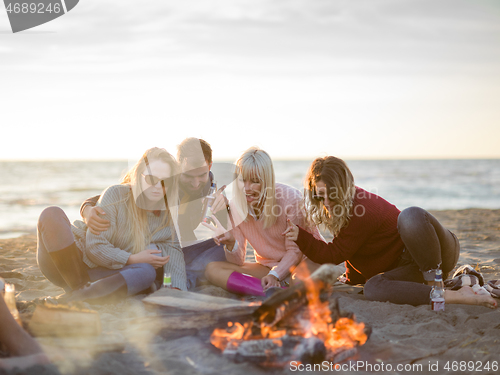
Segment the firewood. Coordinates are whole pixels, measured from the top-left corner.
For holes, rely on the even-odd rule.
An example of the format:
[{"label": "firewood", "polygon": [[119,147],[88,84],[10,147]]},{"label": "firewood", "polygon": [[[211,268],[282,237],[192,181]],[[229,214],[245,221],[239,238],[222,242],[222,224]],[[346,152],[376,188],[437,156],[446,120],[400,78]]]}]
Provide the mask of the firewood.
[{"label": "firewood", "polygon": [[97,312],[93,310],[82,309],[72,306],[72,307],[57,305],[51,305],[47,304],[37,306],[28,326],[29,331],[35,336],[52,336],[56,337],[77,336],[96,336],[101,334],[101,327],[100,318]]},{"label": "firewood", "polygon": [[318,364],[322,362],[325,358],[327,353],[325,345],[323,341],[316,337],[311,337],[307,338],[304,338],[301,343],[297,347],[294,352],[294,358],[299,359],[301,363],[308,364]]},{"label": "firewood", "polygon": [[157,319],[154,319],[154,324],[149,317],[137,318],[132,323],[146,327],[151,326],[155,328],[173,330],[200,329],[217,325],[222,321],[229,319],[246,319],[260,304],[260,302],[249,302],[214,296],[165,288],[161,289],[146,297],[142,301],[147,309],[157,312]]},{"label": "firewood", "polygon": [[261,339],[257,340],[248,340],[240,342],[237,346],[231,344],[224,350],[223,355],[232,360],[238,363],[241,362],[246,361],[258,364],[262,364],[268,362],[272,362],[280,358],[285,358],[286,354],[280,340],[278,339]]},{"label": "firewood", "polygon": [[338,300],[338,298],[334,298],[331,302],[330,300],[329,306],[330,314],[333,322],[337,321],[342,315],[339,309]]},{"label": "firewood", "polygon": [[268,367],[280,367],[284,366],[286,362],[290,360],[297,347],[304,339],[304,337],[284,335],[284,337],[272,339],[258,339],[239,341],[230,341],[223,354],[227,358],[239,363],[244,362],[249,362]]},{"label": "firewood", "polygon": [[324,264],[315,271],[307,280],[298,282],[294,285],[286,289],[276,292],[263,302],[261,306],[254,311],[253,318],[258,322],[273,326],[283,319],[288,316],[307,303],[307,284],[311,282],[313,287],[320,291],[324,289],[328,286],[334,284],[339,276],[343,273],[343,268],[332,264]]},{"label": "firewood", "polygon": [[339,350],[335,352],[330,354],[328,357],[331,362],[336,363],[340,363],[352,358],[356,356],[358,352],[357,348],[355,347],[351,347],[353,348],[339,348]]},{"label": "firewood", "polygon": [[238,363],[245,362],[249,362],[268,367],[276,367],[281,366],[293,359],[297,360],[305,364],[312,364],[321,363],[326,357],[326,347],[322,340],[315,337],[305,338],[298,336],[290,336],[286,335],[282,337],[274,339],[259,339],[239,341],[232,343],[231,341],[223,352],[225,357]]},{"label": "firewood", "polygon": [[215,313],[220,317],[227,313],[225,316],[247,314],[253,312],[260,303],[240,301],[227,298],[219,297],[197,293],[181,291],[174,289],[162,288],[142,300],[144,304],[154,307],[163,307],[163,311],[177,311],[210,312]]}]

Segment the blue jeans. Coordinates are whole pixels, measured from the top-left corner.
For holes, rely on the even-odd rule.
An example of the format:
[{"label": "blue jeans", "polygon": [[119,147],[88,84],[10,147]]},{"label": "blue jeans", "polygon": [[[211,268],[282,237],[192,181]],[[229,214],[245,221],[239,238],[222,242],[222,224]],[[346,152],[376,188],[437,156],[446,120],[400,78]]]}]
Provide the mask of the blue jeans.
[{"label": "blue jeans", "polygon": [[188,290],[194,289],[199,281],[203,280],[205,268],[209,262],[226,261],[225,253],[222,245],[216,245],[212,238],[211,239],[189,246],[183,248],[183,250],[186,267],[187,284]]},{"label": "blue jeans", "polygon": [[[71,230],[71,223],[63,210],[58,207],[47,207],[41,214],[38,221],[37,230],[37,262],[41,271],[48,280],[67,291],[71,290],[64,280],[50,256],[50,252],[61,250],[66,248],[75,242],[73,234]],[[86,265],[84,265],[91,281],[95,281],[120,272],[126,282],[128,291],[128,295],[134,295],[150,287],[155,280],[156,274],[154,267],[149,264],[143,263],[127,265],[120,269],[110,269],[103,267],[90,268]]]},{"label": "blue jeans", "polygon": [[377,275],[369,279],[364,286],[364,293],[367,299],[378,301],[387,301],[398,304],[409,304],[414,306],[428,304],[431,287],[426,282],[434,280],[436,269],[441,268],[444,279],[455,266],[458,260],[460,251],[459,241],[453,233],[446,229],[428,212],[418,207],[409,207],[401,212],[398,218],[398,230],[402,240],[405,245],[405,249],[396,268]]}]

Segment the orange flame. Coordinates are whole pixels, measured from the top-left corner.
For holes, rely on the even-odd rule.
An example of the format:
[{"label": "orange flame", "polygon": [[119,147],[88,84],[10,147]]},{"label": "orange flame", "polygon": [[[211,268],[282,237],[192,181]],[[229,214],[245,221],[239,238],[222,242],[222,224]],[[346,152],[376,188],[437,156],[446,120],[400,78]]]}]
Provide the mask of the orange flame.
[{"label": "orange flame", "polygon": [[[367,339],[364,329],[365,327],[364,323],[358,323],[352,319],[348,318],[339,318],[336,322],[332,322],[331,312],[327,301],[321,303],[320,296],[320,292],[323,287],[322,282],[309,279],[305,279],[306,290],[308,302],[306,314],[307,319],[299,319],[301,327],[297,327],[288,331],[289,336],[299,334],[306,338],[314,336],[320,338],[325,344],[327,350],[332,351],[341,348],[351,348],[365,343]],[[257,338],[252,336],[252,323],[246,323],[243,325],[237,322],[235,323],[229,322],[227,328],[221,329],[215,329],[212,334],[210,340],[213,345],[222,350],[226,349],[227,345],[238,346],[239,341]],[[286,329],[279,330],[274,327],[265,324],[261,324],[260,329],[260,335],[257,339],[268,338],[275,339],[277,345],[283,344],[279,338],[288,333]]]},{"label": "orange flame", "polygon": [[337,321],[330,337],[325,343],[326,347],[333,348],[346,347],[350,348],[358,345],[362,345],[367,341],[367,336],[364,331],[365,326],[364,323],[358,323],[349,318],[341,318],[337,320]]},{"label": "orange flame", "polygon": [[349,318],[339,318],[336,322],[332,322],[331,311],[327,301],[321,303],[320,296],[320,292],[324,285],[321,281],[314,282],[309,278],[304,280],[307,292],[309,321],[305,323],[307,327],[305,337],[315,336],[321,338],[324,342],[327,349],[331,351],[342,347],[349,348],[364,344],[367,339],[364,329],[364,323],[358,323]]},{"label": "orange flame", "polygon": [[287,332],[285,331],[287,330],[277,330],[273,327],[269,327],[269,326],[263,324],[261,327],[261,334],[262,338],[273,338],[271,339],[283,337]]},{"label": "orange flame", "polygon": [[242,340],[246,331],[246,327],[237,322],[236,323],[228,322],[228,328],[218,328],[214,330],[210,338],[210,342],[216,347],[222,350],[224,350],[228,344],[232,340]]}]

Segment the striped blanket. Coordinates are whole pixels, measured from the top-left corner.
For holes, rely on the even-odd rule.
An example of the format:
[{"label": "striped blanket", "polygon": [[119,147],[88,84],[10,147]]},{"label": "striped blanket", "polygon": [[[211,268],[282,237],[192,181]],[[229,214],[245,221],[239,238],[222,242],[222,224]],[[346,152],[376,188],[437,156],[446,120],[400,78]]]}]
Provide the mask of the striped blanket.
[{"label": "striped blanket", "polygon": [[476,294],[489,294],[493,297],[500,298],[500,280],[493,280],[485,282],[481,273],[476,270],[471,266],[467,264],[460,267],[456,270],[451,279],[447,280],[444,282],[446,289],[457,290],[464,286],[470,286]]}]

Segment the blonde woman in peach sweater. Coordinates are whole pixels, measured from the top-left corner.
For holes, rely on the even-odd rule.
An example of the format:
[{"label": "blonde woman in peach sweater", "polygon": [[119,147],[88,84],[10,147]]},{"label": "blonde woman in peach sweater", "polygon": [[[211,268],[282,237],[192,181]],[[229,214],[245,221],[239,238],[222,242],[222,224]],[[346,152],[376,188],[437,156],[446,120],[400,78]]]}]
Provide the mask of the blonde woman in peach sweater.
[{"label": "blonde woman in peach sweater", "polygon": [[[266,289],[287,285],[294,270],[305,258],[295,242],[282,235],[287,228],[287,220],[308,229],[316,238],[324,240],[316,227],[307,227],[302,195],[299,190],[285,184],[275,183],[274,169],[270,156],[264,151],[253,146],[241,156],[236,163],[239,175],[235,197],[230,204],[230,212],[232,227],[227,230],[214,218],[218,228],[204,224],[215,232],[214,240],[218,244],[224,244],[227,262],[212,262],[206,268],[205,275],[210,282],[231,292],[240,294],[265,295]],[[256,262],[245,262],[247,242],[254,248]],[[314,267],[309,260],[309,268]]]}]

